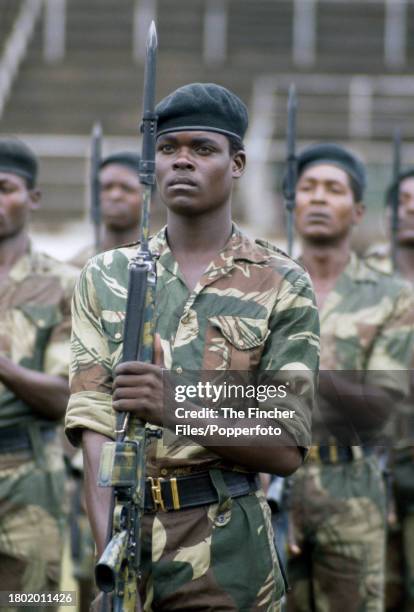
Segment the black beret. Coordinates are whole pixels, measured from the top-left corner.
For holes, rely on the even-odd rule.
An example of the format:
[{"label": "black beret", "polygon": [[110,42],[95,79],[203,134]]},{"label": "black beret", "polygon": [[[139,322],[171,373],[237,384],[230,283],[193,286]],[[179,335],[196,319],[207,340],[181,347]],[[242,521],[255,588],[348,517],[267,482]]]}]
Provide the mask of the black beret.
[{"label": "black beret", "polygon": [[28,146],[17,138],[0,138],[0,172],[4,172],[14,174],[22,177],[26,179],[29,188],[33,188],[36,183],[38,170],[38,164],[36,156]]},{"label": "black beret", "polygon": [[123,151],[109,155],[102,160],[100,164],[100,169],[101,169],[108,165],[113,164],[125,166],[135,172],[138,177],[140,159],[140,155],[137,153],[129,151]]},{"label": "black beret", "polygon": [[192,83],[177,89],[156,105],[156,113],[158,117],[157,136],[170,132],[183,131],[208,131],[217,132],[243,140],[248,124],[248,114],[246,106],[236,95],[220,85],[209,83]]},{"label": "black beret", "polygon": [[310,166],[318,164],[330,164],[338,167],[346,172],[353,179],[358,191],[355,196],[358,201],[362,200],[366,184],[366,174],[364,165],[361,160],[348,150],[343,147],[333,143],[323,143],[310,146],[303,150],[298,157],[298,179],[304,170]]},{"label": "black beret", "polygon": [[405,179],[410,178],[414,178],[414,166],[399,173],[397,179],[393,180],[386,192],[385,203],[386,205],[390,204],[393,198],[395,197],[399,190],[400,185]]}]

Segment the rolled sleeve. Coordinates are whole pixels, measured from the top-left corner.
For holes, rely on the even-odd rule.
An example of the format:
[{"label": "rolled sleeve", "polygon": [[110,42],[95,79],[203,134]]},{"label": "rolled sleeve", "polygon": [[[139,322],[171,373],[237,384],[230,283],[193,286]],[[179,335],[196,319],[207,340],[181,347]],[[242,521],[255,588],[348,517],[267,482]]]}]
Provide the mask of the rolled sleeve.
[{"label": "rolled sleeve", "polygon": [[75,290],[72,303],[72,326],[70,380],[71,397],[68,405],[65,424],[65,432],[72,443],[79,444],[82,430],[88,429],[110,437],[114,437],[115,421],[115,414],[112,408],[112,365],[107,342],[100,320],[100,310],[91,273],[92,262],[82,272]]}]

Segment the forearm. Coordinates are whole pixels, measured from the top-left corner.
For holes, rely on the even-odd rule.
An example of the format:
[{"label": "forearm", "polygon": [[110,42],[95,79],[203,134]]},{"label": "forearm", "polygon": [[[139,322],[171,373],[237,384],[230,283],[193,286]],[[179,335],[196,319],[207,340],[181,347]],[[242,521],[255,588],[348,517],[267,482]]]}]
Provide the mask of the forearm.
[{"label": "forearm", "polygon": [[234,463],[245,467],[254,472],[264,472],[281,476],[288,476],[294,472],[301,466],[303,458],[301,452],[296,445],[258,447],[257,442],[251,446],[209,446],[209,449],[213,451],[221,457]]},{"label": "forearm", "polygon": [[354,381],[349,378],[346,373],[320,371],[319,394],[328,402],[329,410],[329,416],[334,422],[346,424],[349,420],[355,428],[381,428],[391,415],[392,406],[396,398],[392,393],[378,386],[370,385],[360,381]]},{"label": "forearm", "polygon": [[101,450],[104,443],[109,441],[108,437],[87,430],[83,433],[82,440],[82,445],[84,460],[85,488],[85,496],[88,515],[99,556],[103,553],[106,543],[110,510],[111,508],[112,488],[98,487],[97,482]]},{"label": "forearm", "polygon": [[30,406],[38,415],[53,420],[59,420],[64,416],[69,396],[69,389],[67,380],[59,376],[55,376],[29,369],[14,363],[10,360],[4,357],[0,357],[0,381],[20,399]]}]

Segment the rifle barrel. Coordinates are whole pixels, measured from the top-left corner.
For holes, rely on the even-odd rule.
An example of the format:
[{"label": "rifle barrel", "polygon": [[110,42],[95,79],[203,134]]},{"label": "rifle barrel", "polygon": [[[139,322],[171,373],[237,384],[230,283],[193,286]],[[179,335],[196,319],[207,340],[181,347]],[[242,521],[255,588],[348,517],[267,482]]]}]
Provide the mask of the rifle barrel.
[{"label": "rifle barrel", "polygon": [[93,127],[91,141],[91,161],[90,165],[91,181],[91,217],[94,228],[94,237],[95,251],[99,253],[100,247],[101,210],[100,205],[100,187],[99,176],[102,153],[102,129],[100,123],[96,122]]},{"label": "rifle barrel", "polygon": [[288,105],[287,138],[286,163],[287,167],[286,179],[284,192],[285,202],[285,206],[287,217],[287,250],[290,257],[292,255],[294,235],[294,224],[293,220],[295,205],[295,195],[297,176],[296,141],[296,125],[297,103],[296,88],[292,82],[289,89]]}]

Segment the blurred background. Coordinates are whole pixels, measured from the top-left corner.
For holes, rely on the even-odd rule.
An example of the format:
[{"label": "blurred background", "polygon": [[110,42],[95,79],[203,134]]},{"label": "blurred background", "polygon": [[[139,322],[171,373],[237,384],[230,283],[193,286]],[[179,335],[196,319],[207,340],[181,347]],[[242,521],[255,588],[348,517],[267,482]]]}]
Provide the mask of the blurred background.
[{"label": "blurred background", "polygon": [[[285,151],[287,93],[290,83],[295,83],[298,95],[297,148],[312,142],[334,140],[353,148],[368,165],[367,219],[355,239],[360,247],[384,239],[383,192],[392,175],[392,134],[400,126],[403,138],[403,165],[414,164],[414,0],[0,0],[0,134],[16,134],[28,143],[40,157],[40,183],[44,195],[42,208],[33,221],[34,238],[41,248],[65,260],[93,238],[88,216],[89,199],[88,168],[91,128],[97,119],[102,123],[104,134],[104,154],[128,147],[138,150],[146,32],[151,19],[156,20],[159,43],[157,99],[179,86],[192,81],[217,82],[235,91],[249,107],[250,125],[246,140],[249,169],[237,188],[234,207],[236,220],[252,234],[284,244],[284,218],[280,187]],[[164,222],[164,212],[161,203],[155,203],[154,230]]]}]

